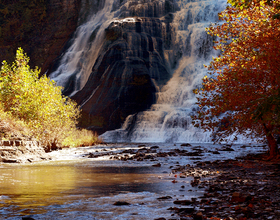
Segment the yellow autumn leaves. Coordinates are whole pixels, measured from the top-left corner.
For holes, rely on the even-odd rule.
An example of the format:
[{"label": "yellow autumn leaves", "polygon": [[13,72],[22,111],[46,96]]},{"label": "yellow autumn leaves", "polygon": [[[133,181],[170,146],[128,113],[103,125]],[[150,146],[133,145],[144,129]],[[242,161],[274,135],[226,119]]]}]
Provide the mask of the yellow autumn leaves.
[{"label": "yellow autumn leaves", "polygon": [[[53,145],[51,144],[74,146],[78,144],[72,143],[76,140],[69,141],[74,135],[77,139],[80,137],[76,137],[75,133],[79,132],[80,136],[84,135],[76,129],[77,120],[81,114],[76,103],[68,98],[63,96],[61,92],[61,87],[57,87],[54,81],[51,80],[45,76],[38,77],[40,72],[38,68],[33,70],[28,66],[29,59],[20,47],[16,53],[15,62],[10,65],[5,61],[3,61],[0,72],[0,103],[4,112],[16,120],[21,120],[28,129],[28,135],[36,138],[41,141],[44,145]],[[85,136],[89,135],[94,136],[87,131]],[[67,140],[67,144],[63,143]],[[79,143],[78,145],[84,144],[83,143]]]}]

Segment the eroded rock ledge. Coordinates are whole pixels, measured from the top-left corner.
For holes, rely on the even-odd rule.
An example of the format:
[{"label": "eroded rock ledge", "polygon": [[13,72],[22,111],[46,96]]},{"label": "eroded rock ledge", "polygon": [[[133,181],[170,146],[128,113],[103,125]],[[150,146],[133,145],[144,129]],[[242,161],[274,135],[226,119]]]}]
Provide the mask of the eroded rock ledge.
[{"label": "eroded rock ledge", "polygon": [[17,139],[19,140],[1,140],[0,143],[0,163],[22,163],[39,161],[44,160],[49,160],[50,158],[51,157],[46,154],[44,149],[38,141],[36,141],[30,140],[32,141],[23,140]]}]

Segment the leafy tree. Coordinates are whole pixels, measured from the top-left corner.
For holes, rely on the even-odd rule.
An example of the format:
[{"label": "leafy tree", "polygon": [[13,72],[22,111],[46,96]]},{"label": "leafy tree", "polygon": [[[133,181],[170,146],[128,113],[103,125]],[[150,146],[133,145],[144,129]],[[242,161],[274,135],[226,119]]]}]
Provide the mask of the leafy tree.
[{"label": "leafy tree", "polygon": [[212,24],[207,30],[210,35],[219,37],[214,48],[221,51],[220,56],[214,58],[208,67],[210,76],[203,79],[203,88],[195,92],[200,94],[198,101],[200,108],[198,116],[195,119],[195,124],[206,129],[214,130],[219,140],[221,140],[231,134],[242,134],[253,137],[266,137],[270,150],[270,157],[276,157],[278,152],[278,148],[275,136],[280,134],[280,64],[279,60],[280,54],[280,20],[276,19],[280,11],[279,7],[280,3],[279,0],[264,1],[262,0],[230,0],[231,5],[218,15],[224,22],[219,25]]},{"label": "leafy tree", "polygon": [[80,111],[75,103],[61,94],[61,87],[57,87],[54,81],[52,81],[45,76],[38,78],[40,72],[38,68],[33,70],[28,66],[29,59],[20,47],[16,54],[16,61],[11,66],[4,60],[0,72],[0,103],[4,111],[10,114],[17,119],[24,121],[28,128],[31,135],[37,138],[45,144],[50,146],[55,143],[61,142],[70,135],[76,129],[77,119],[79,117]]}]

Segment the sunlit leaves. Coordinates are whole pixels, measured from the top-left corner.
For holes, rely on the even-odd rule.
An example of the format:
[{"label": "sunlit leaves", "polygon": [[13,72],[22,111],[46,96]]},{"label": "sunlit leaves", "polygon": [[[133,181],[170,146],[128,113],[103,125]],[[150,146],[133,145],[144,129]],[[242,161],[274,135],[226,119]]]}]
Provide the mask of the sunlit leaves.
[{"label": "sunlit leaves", "polygon": [[75,128],[80,112],[75,103],[61,94],[61,88],[56,86],[54,81],[52,81],[45,76],[38,78],[39,72],[40,72],[38,68],[33,70],[28,66],[29,59],[20,47],[17,51],[15,62],[11,65],[4,61],[2,64],[0,72],[0,102],[5,112],[8,112],[18,119],[24,121],[30,130],[30,135],[35,136],[44,143],[50,142],[54,142],[58,140],[62,140]]},{"label": "sunlit leaves", "polygon": [[[222,24],[212,24],[207,30],[208,34],[219,37],[214,47],[217,50],[221,51],[221,55],[213,59],[208,68],[210,77],[203,79],[203,88],[199,93],[198,103],[201,107],[195,122],[198,125],[206,129],[215,130],[217,135],[222,138],[234,132],[244,133],[248,135],[257,135],[261,136],[265,134],[263,127],[269,128],[271,134],[279,134],[280,122],[279,103],[280,71],[280,51],[279,47],[280,43],[280,23],[279,19],[275,19],[280,13],[280,0],[263,1],[261,0],[230,0],[229,3],[233,6],[229,6],[218,15],[223,22]],[[209,118],[216,119],[211,121]]]}]

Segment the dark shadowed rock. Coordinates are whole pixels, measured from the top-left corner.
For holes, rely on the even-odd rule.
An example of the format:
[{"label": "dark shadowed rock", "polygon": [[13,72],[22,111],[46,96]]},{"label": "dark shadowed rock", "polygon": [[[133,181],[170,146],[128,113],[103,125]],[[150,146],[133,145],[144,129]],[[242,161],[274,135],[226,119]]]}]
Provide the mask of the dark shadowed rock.
[{"label": "dark shadowed rock", "polygon": [[232,195],[231,200],[231,202],[240,202],[241,203],[245,201],[246,199],[242,194],[238,192],[234,192]]},{"label": "dark shadowed rock", "polygon": [[158,146],[154,146],[150,147],[150,149],[158,149],[160,147]]},{"label": "dark shadowed rock", "polygon": [[189,147],[193,145],[189,144],[190,143],[184,143],[180,145],[182,146]]},{"label": "dark shadowed rock", "polygon": [[130,205],[130,203],[123,201],[118,201],[116,202],[112,205],[119,206]]},{"label": "dark shadowed rock", "polygon": [[159,163],[152,165],[154,167],[161,167],[161,164]]},{"label": "dark shadowed rock", "polygon": [[191,205],[193,202],[190,200],[176,200],[172,203],[176,204],[183,205]]},{"label": "dark shadowed rock", "polygon": [[[129,7],[122,11],[120,18],[112,21],[105,31],[105,36],[106,40],[103,44],[97,60],[85,85],[81,90],[75,93],[72,97],[82,107],[83,113],[80,127],[86,127],[99,133],[109,130],[119,128],[127,116],[148,109],[156,100],[156,96],[157,88],[163,86],[170,77],[170,63],[173,59],[166,60],[165,51],[171,49],[174,42],[175,32],[171,24],[173,17],[170,13],[177,10],[176,4],[169,0],[165,1],[164,5],[157,0],[152,0],[149,4],[144,1],[123,1],[129,3]],[[69,95],[73,93],[75,89],[76,77],[71,77],[64,90],[64,95]]]},{"label": "dark shadowed rock", "polygon": [[199,212],[195,214],[193,220],[203,220],[203,216],[202,212]]},{"label": "dark shadowed rock", "polygon": [[22,47],[31,59],[30,64],[32,67],[36,65],[41,68],[43,73],[51,68],[53,62],[61,53],[64,47],[74,31],[76,29],[81,5],[81,0],[51,0],[47,1],[23,0],[19,1],[1,0],[0,7],[1,9],[6,8],[9,12],[9,16],[4,16],[2,9],[0,12],[0,21],[2,35],[0,32],[0,62],[4,60],[13,61],[17,47]]},{"label": "dark shadowed rock", "polygon": [[22,220],[35,220],[33,217],[29,216],[24,216],[26,217],[22,217]]},{"label": "dark shadowed rock", "polygon": [[172,197],[170,196],[166,196],[157,198],[159,200],[163,200],[172,199]]}]

